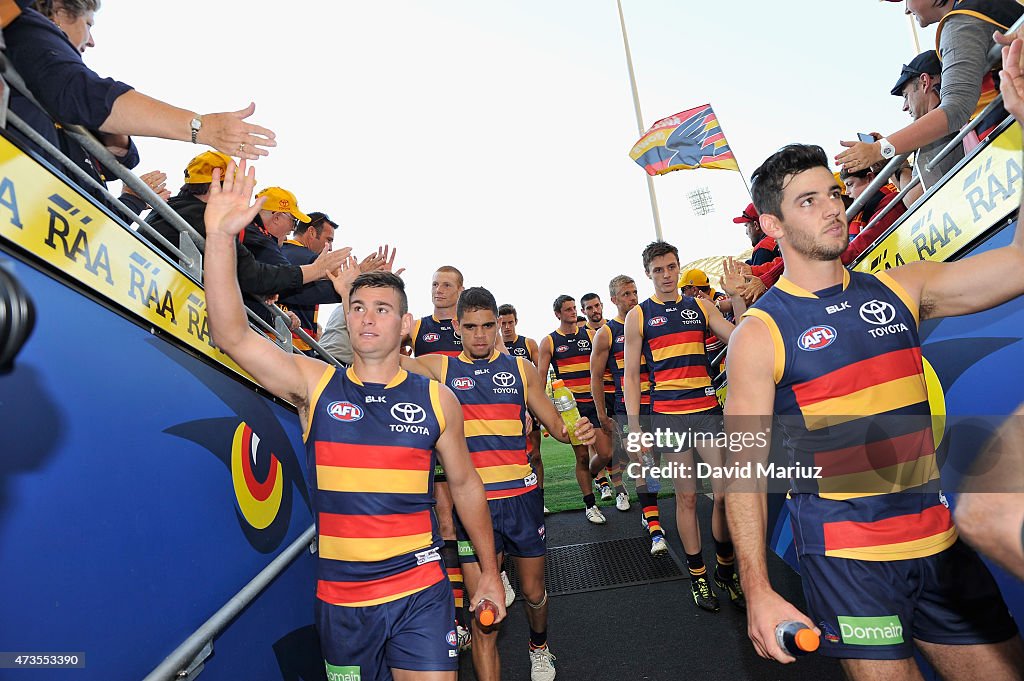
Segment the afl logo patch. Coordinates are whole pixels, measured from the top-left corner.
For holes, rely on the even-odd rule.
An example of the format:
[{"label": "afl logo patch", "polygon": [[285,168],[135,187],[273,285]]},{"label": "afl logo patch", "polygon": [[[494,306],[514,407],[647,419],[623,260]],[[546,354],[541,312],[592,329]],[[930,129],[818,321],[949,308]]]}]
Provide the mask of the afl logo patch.
[{"label": "afl logo patch", "polygon": [[555,350],[555,352],[557,352],[561,353],[565,352],[569,349],[567,345],[559,345]]},{"label": "afl logo patch", "polygon": [[821,325],[808,328],[802,333],[798,340],[798,345],[802,350],[809,351],[815,351],[823,349],[833,343],[837,337],[837,332],[833,327],[825,325]]},{"label": "afl logo patch", "polygon": [[440,334],[431,332],[433,333],[428,333],[423,335],[422,338],[423,341],[429,343],[437,342],[440,338]]},{"label": "afl logo patch", "polygon": [[618,344],[624,343],[625,338],[624,334],[619,336],[615,338],[615,343]]},{"label": "afl logo patch", "polygon": [[352,422],[357,421],[363,418],[364,412],[362,408],[348,401],[337,401],[328,405],[328,414],[336,420],[344,422]]},{"label": "afl logo patch", "polygon": [[460,377],[452,380],[451,384],[454,389],[459,390],[469,390],[475,388],[475,381],[469,377]]},{"label": "afl logo patch", "polygon": [[669,320],[664,316],[658,316],[651,318],[648,322],[649,326],[653,327],[657,327],[665,324]]},{"label": "afl logo patch", "polygon": [[453,630],[448,632],[446,637],[447,643],[451,646],[456,646],[458,641],[456,632]]}]

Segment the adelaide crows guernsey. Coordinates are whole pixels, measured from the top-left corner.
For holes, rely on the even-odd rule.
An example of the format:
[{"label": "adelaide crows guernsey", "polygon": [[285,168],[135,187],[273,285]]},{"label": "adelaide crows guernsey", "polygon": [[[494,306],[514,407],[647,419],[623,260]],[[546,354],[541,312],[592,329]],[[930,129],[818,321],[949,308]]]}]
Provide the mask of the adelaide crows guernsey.
[{"label": "adelaide crows guernsey", "polygon": [[584,327],[567,336],[557,329],[546,336],[545,341],[551,343],[552,355],[552,364],[556,377],[563,380],[565,384],[573,393],[577,403],[586,403],[593,402],[590,389],[590,355],[592,348],[593,331]]},{"label": "adelaide crows guernsey", "polygon": [[[615,399],[615,410],[617,414],[625,414],[624,395],[623,387],[625,334],[624,320],[616,318],[607,322],[611,334],[611,338],[608,359],[608,368],[612,375],[614,383]],[[641,405],[650,405],[650,379],[645,356],[641,353],[640,380]]]},{"label": "adelaide crows guernsey", "polygon": [[718,400],[709,374],[705,348],[705,334],[708,329],[707,317],[696,299],[680,295],[674,300],[664,302],[653,296],[639,304],[638,322],[643,341],[642,353],[646,360],[654,386],[651,395],[651,412],[659,414],[685,414],[709,410],[718,406]]},{"label": "adelaide crows guernsey", "polygon": [[433,511],[432,484],[434,465],[433,447],[445,427],[437,382],[400,370],[388,385],[361,382],[351,368],[339,373],[329,366],[318,384],[310,409],[309,426],[304,436],[319,543],[317,566],[317,597],[326,603],[353,607],[374,605],[396,600],[434,585],[446,577],[438,552],[441,542]]},{"label": "adelaide crows guernsey", "polygon": [[792,477],[790,507],[797,553],[883,561],[929,556],[950,547],[958,538],[948,508],[943,504],[919,337],[916,305],[902,287],[888,275],[844,271],[844,283],[811,294],[783,277],[746,314],[761,319],[768,327],[775,349],[776,412],[791,470],[812,471],[812,475]]},{"label": "adelaide crows guernsey", "polygon": [[530,491],[537,486],[537,477],[530,466],[524,427],[526,408],[527,379],[523,366],[524,359],[494,352],[490,358],[475,360],[462,353],[456,358],[445,361],[444,383],[452,389],[462,406],[467,444],[474,466],[482,479],[488,500],[517,496]]},{"label": "adelaide crows guernsey", "polygon": [[[614,400],[616,391],[614,378],[609,363],[605,368],[603,376],[603,390],[606,400],[610,397]],[[609,325],[609,321],[605,320],[600,327],[596,329],[592,329],[593,333],[592,337],[596,337],[598,333],[600,333],[604,327]]]},{"label": "adelaide crows guernsey", "polygon": [[521,336],[517,335],[514,341],[505,343],[506,348],[511,356],[519,357],[523,357],[532,362],[537,361],[532,356],[526,342],[526,338]]},{"label": "adelaide crows guernsey", "polygon": [[419,356],[431,354],[441,354],[451,357],[458,356],[463,350],[461,339],[456,335],[453,325],[453,320],[438,320],[432,315],[420,319],[416,321],[411,334],[413,345],[414,356]]}]

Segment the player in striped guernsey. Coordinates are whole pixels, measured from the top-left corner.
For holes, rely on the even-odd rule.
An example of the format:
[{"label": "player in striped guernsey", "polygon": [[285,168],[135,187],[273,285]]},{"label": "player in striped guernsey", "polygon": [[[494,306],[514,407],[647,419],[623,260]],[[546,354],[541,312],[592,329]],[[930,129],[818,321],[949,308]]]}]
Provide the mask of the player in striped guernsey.
[{"label": "player in striped guernsey", "polygon": [[[354,353],[353,366],[341,374],[320,360],[284,351],[248,326],[235,273],[235,238],[264,203],[250,204],[256,174],[242,162],[237,171],[231,162],[221,189],[219,171],[215,171],[206,213],[205,280],[210,329],[218,346],[272,394],[295,405],[304,431],[309,464],[310,489],[318,534],[316,618],[328,677],[445,681],[456,680],[457,658],[451,594],[438,553],[440,540],[432,514],[431,477],[435,450],[446,463],[453,494],[467,514],[465,529],[481,549],[480,594],[496,603],[500,620],[505,614],[484,490],[466,449],[461,408],[451,391],[434,381],[409,374],[399,366],[399,342],[412,326],[402,281],[389,271],[360,275],[347,290],[348,321]],[[356,262],[350,257],[348,267],[355,274]]]},{"label": "player in striped guernsey", "polygon": [[[524,596],[524,605],[530,628],[531,680],[551,681],[556,675],[547,643],[547,598],[544,581],[545,531],[541,495],[526,450],[526,408],[534,412],[556,440],[570,442],[563,421],[547,396],[538,371],[524,358],[498,352],[495,347],[498,336],[498,307],[491,292],[477,286],[465,290],[459,298],[455,323],[465,346],[462,354],[453,359],[434,355],[405,361],[406,366],[448,385],[462,404],[468,449],[485,486],[495,534],[494,543],[500,564],[503,553],[514,557]],[[477,679],[490,681],[501,676],[497,645],[497,629],[483,629],[474,621],[472,652]],[[460,550],[471,601],[476,602],[476,586],[480,572],[472,542],[460,535]],[[596,434],[589,419],[582,418],[575,424],[578,438],[592,443]],[[457,522],[464,513],[456,506]]]},{"label": "player in striped guernsey", "polygon": [[[1024,649],[992,577],[974,552],[960,541],[941,493],[918,328],[920,320],[983,310],[1024,293],[1024,231],[1018,226],[1011,245],[950,263],[918,262],[873,274],[846,271],[840,259],[849,239],[843,204],[821,147],[793,144],[772,155],[753,175],[753,194],[765,233],[779,241],[786,263],[785,275],[747,313],[729,344],[727,412],[730,430],[738,433],[762,427],[774,410],[791,466],[821,466],[820,480],[793,479],[789,505],[809,618],[771,589],[765,566],[765,496],[738,490],[728,497],[729,519],[738,549],[749,606],[749,633],[759,655],[787,663],[794,660],[775,643],[774,628],[782,620],[797,620],[824,632],[821,653],[840,658],[847,676],[854,680],[923,679],[914,659],[915,645],[943,678],[1022,679]],[[759,463],[767,455],[763,448],[743,452]]]},{"label": "player in striped guernsey", "polygon": [[592,479],[605,465],[611,457],[611,443],[603,434],[590,389],[590,355],[592,347],[593,332],[584,325],[578,327],[575,299],[567,295],[561,295],[553,302],[553,311],[560,324],[558,328],[540,341],[538,369],[541,375],[546,377],[549,367],[553,367],[555,377],[563,380],[566,386],[573,394],[581,415],[587,417],[599,432],[593,452],[587,445],[572,445],[576,459],[575,475],[583,496],[586,520],[596,524],[606,524],[606,519],[598,507],[592,489]]},{"label": "player in striped guernsey", "polygon": [[[602,499],[615,498],[616,509],[627,512],[630,507],[628,492],[622,482],[623,464],[628,461],[621,443],[621,432],[615,423],[617,388],[622,383],[614,377],[618,369],[613,355],[609,355],[609,348],[617,334],[615,320],[606,321],[603,317],[603,306],[597,294],[590,293],[583,296],[584,309],[594,334],[590,365],[591,394],[604,394],[604,400],[595,400],[599,421],[612,446],[612,460],[595,481],[601,486]],[[618,306],[615,287],[618,277],[612,280],[611,301]]]},{"label": "player in striped guernsey", "polygon": [[[599,473],[594,481],[601,493],[601,499],[606,500],[615,498],[618,510],[628,510],[628,495],[624,496],[625,489],[622,483],[622,470],[618,460],[613,456],[612,461]],[[591,385],[591,393],[594,397],[594,403],[599,419],[604,424],[606,417],[614,415],[614,404],[615,386],[610,369],[601,362],[604,369],[600,377],[602,382]],[[598,294],[591,292],[583,295],[580,300],[588,328],[593,332],[595,336],[608,324],[603,315],[603,304]],[[605,434],[612,442],[616,439],[617,433],[605,427]],[[619,501],[626,498],[626,508],[622,508]],[[595,370],[593,362],[591,362],[591,373]]]},{"label": "player in striped guernsey", "polygon": [[[431,296],[434,307],[433,314],[416,320],[409,337],[403,343],[412,347],[413,354],[417,357],[436,354],[452,357],[460,355],[462,344],[454,327],[456,305],[464,285],[463,275],[457,268],[444,264],[432,274]],[[468,645],[468,630],[464,606],[464,582],[459,560],[452,507],[452,500],[443,466],[438,463],[434,476],[434,494],[437,501],[435,510],[444,544],[442,554],[453,590],[461,647]]]},{"label": "player in striped guernsey", "polygon": [[[510,355],[516,357],[523,357],[536,366],[538,359],[538,346],[536,341],[530,338],[518,335],[516,327],[518,322],[517,311],[511,304],[502,304],[499,308],[499,326],[503,342]],[[533,425],[527,439],[530,456],[530,462],[538,476],[539,486],[543,497],[544,481],[544,474],[543,461],[541,455],[541,431],[537,420],[533,418]],[[544,506],[545,514],[549,511]]]},{"label": "player in striped guernsey", "polygon": [[[677,287],[679,276],[678,250],[670,244],[660,241],[649,244],[643,251],[644,268],[654,287],[654,295],[630,310],[624,321],[625,336],[623,389],[630,435],[643,433],[640,421],[640,357],[645,358],[653,386],[651,394],[651,428],[680,436],[678,446],[653,453],[657,457],[664,453],[684,471],[695,471],[694,451],[708,464],[715,467],[723,463],[724,453],[717,438],[722,434],[721,409],[709,374],[704,339],[710,332],[727,342],[734,327],[713,304],[703,299],[682,296]],[[696,606],[709,611],[719,610],[718,599],[707,578],[696,511],[696,484],[693,475],[674,475],[673,482],[676,493],[676,520],[691,578],[691,591]],[[734,553],[725,518],[724,498],[718,489],[718,480],[711,479],[715,496],[711,523],[717,558],[714,578],[719,587],[727,591],[734,606],[744,607],[743,595],[734,566]],[[742,298],[734,294],[734,305],[743,306]]]}]

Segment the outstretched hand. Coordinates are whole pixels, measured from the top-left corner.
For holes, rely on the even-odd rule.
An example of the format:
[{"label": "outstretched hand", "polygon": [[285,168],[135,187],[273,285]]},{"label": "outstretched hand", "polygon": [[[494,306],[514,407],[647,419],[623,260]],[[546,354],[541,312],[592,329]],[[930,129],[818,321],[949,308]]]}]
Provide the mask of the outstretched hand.
[{"label": "outstretched hand", "polygon": [[213,170],[209,196],[204,215],[207,235],[224,234],[235,237],[255,218],[265,201],[265,197],[258,198],[255,203],[251,203],[252,194],[256,183],[255,168],[246,168],[246,160],[241,160],[237,167],[233,161],[228,164],[222,185],[221,180],[222,171],[218,168]]},{"label": "outstretched hand", "polygon": [[720,281],[723,291],[730,296],[739,295],[740,289],[745,282],[745,278],[741,270],[739,262],[732,258],[723,258],[723,274]]},{"label": "outstretched hand", "polygon": [[359,264],[354,256],[349,256],[343,260],[337,270],[328,270],[327,275],[331,281],[334,288],[338,295],[344,299],[348,296],[352,284],[361,272]]},{"label": "outstretched hand", "polygon": [[1024,68],[1021,63],[1024,58],[1024,41],[1018,36],[1006,36],[997,32],[993,35],[998,43],[1003,44],[1002,53],[1003,68],[1000,72],[1000,91],[1003,97],[1004,108],[1019,121],[1024,120]]},{"label": "outstretched hand", "polygon": [[248,107],[238,111],[206,114],[201,117],[202,124],[196,141],[210,146],[227,155],[249,160],[255,160],[262,156],[270,154],[266,147],[276,147],[276,135],[272,130],[244,121],[255,112],[255,103],[250,103]]}]

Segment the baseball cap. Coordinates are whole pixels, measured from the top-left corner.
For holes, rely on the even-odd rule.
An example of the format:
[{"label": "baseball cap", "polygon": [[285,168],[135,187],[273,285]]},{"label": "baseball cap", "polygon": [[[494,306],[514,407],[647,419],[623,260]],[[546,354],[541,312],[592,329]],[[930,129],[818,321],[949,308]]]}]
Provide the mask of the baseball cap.
[{"label": "baseball cap", "polygon": [[257,194],[256,198],[266,197],[266,201],[263,206],[263,210],[267,210],[273,212],[287,212],[303,223],[308,223],[312,220],[309,216],[300,211],[295,195],[291,192],[285,189],[278,187],[269,187],[262,190]]},{"label": "baseball cap", "polygon": [[902,66],[901,75],[891,91],[891,95],[903,97],[903,90],[907,83],[921,75],[926,73],[933,76],[941,74],[942,69],[942,65],[935,50],[928,50],[916,56],[910,63]]},{"label": "baseball cap", "polygon": [[225,154],[215,151],[205,151],[190,160],[185,170],[185,184],[198,184],[211,183],[213,170],[218,168],[222,170],[222,180],[223,173],[232,159]]},{"label": "baseball cap", "polygon": [[704,271],[697,269],[692,269],[683,273],[680,278],[678,284],[679,288],[689,285],[701,287],[710,285],[707,275]]},{"label": "baseball cap", "polygon": [[737,224],[743,224],[756,221],[759,219],[759,214],[753,203],[749,203],[747,207],[743,211],[740,216],[733,219],[733,222]]}]

